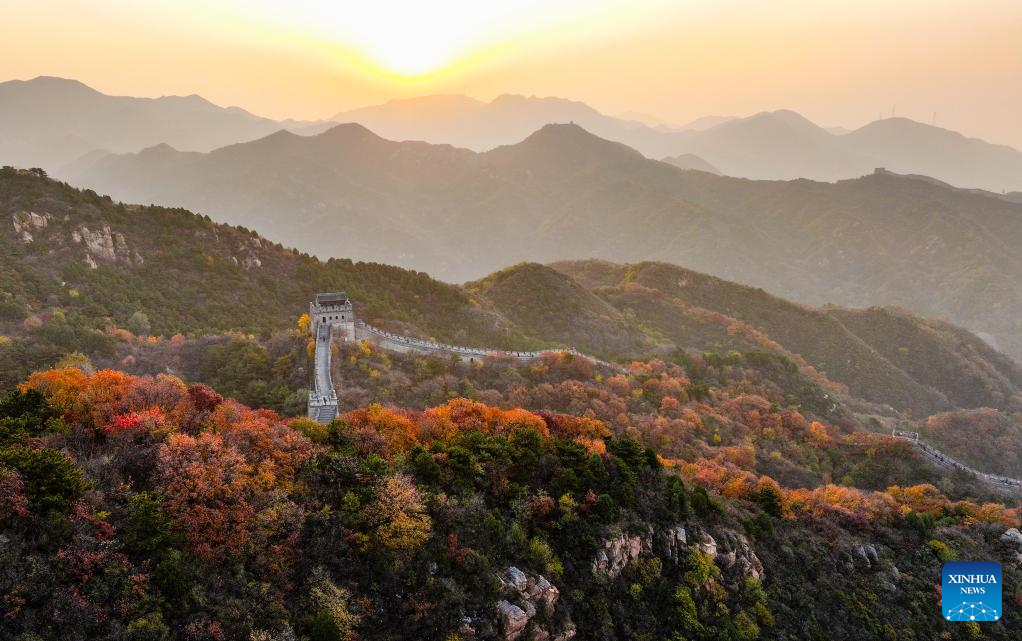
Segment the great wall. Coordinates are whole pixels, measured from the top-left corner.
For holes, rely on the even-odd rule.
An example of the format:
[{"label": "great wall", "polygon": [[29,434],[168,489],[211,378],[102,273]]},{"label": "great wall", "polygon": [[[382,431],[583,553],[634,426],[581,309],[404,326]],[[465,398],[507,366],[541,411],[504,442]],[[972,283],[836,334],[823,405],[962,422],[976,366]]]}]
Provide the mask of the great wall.
[{"label": "great wall", "polygon": [[[529,362],[552,350],[536,351],[511,351],[461,346],[424,340],[390,333],[356,319],[351,301],[344,292],[318,293],[309,308],[310,331],[315,339],[315,360],[314,389],[310,391],[308,405],[308,416],[324,424],[333,420],[338,414],[338,400],[331,376],[330,346],[335,338],[352,341],[371,340],[380,348],[399,353],[415,352],[424,354],[453,355],[463,360],[474,361],[498,356],[522,362]],[[622,366],[583,354],[572,348],[564,348],[556,351],[568,352],[612,369],[623,370]]]},{"label": "great wall", "polygon": [[1022,488],[1022,480],[1008,477],[981,472],[963,463],[920,439],[920,435],[916,432],[900,430],[892,430],[892,436],[909,441],[915,445],[923,455],[937,465],[945,468],[961,470],[995,486],[1017,490]]},{"label": "great wall", "polygon": [[[351,341],[372,340],[380,348],[400,353],[416,352],[426,354],[453,355],[468,361],[498,356],[524,362],[536,360],[544,351],[510,351],[460,346],[413,338],[386,332],[356,319],[350,299],[342,292],[317,294],[309,308],[310,330],[315,340],[315,362],[314,389],[309,393],[308,416],[321,423],[328,423],[338,416],[338,400],[331,376],[331,345],[336,335]],[[997,487],[1022,491],[1022,480],[980,472],[921,440],[918,433],[894,429],[891,436],[909,441],[927,458],[937,465],[945,468],[961,470]],[[573,348],[562,350],[614,369],[625,370],[622,366],[580,353]]]}]

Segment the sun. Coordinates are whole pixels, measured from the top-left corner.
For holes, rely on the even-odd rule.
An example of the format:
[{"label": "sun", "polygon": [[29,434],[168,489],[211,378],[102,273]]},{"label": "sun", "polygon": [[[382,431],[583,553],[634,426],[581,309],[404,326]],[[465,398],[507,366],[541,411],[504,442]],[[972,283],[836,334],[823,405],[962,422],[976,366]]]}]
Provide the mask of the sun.
[{"label": "sun", "polygon": [[332,0],[293,0],[285,5],[269,0],[247,0],[249,9],[271,17],[275,27],[310,36],[323,43],[330,43],[358,60],[359,64],[387,74],[412,78],[439,73],[477,59],[485,52],[505,48],[519,39],[553,27],[556,17],[563,18],[578,12],[580,7],[601,4],[607,0],[434,0],[374,0],[370,1]]},{"label": "sun", "polygon": [[507,36],[516,15],[527,8],[532,0],[524,0],[516,11],[509,3],[460,0],[434,0],[430,2],[404,2],[392,0],[377,1],[358,4],[347,4],[347,9],[337,12],[337,37],[362,56],[390,73],[411,77],[431,74],[451,67],[480,49],[491,46],[494,41]]},{"label": "sun", "polygon": [[361,30],[348,38],[355,51],[384,70],[398,75],[412,77],[426,75],[442,70],[455,64],[459,58],[468,54],[470,43],[467,34],[452,34],[449,24],[442,30],[424,23],[416,26],[409,22],[402,21],[397,24],[372,23],[377,28]]}]

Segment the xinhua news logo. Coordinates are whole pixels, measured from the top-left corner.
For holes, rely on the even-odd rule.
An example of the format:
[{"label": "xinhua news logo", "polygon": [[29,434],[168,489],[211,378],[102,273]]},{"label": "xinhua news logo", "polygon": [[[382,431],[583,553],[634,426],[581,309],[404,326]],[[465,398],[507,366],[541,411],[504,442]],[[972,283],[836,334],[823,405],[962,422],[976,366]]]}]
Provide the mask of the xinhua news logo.
[{"label": "xinhua news logo", "polygon": [[1002,615],[1002,570],[999,563],[987,561],[952,561],[943,565],[942,598],[942,614],[947,621],[998,621]]}]

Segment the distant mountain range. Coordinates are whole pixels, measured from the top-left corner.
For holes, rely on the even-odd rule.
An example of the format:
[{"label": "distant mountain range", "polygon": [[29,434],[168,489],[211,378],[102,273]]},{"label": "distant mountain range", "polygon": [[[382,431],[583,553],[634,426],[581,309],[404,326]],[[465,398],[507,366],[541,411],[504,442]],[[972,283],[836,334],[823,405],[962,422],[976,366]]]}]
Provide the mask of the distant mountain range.
[{"label": "distant mountain range", "polygon": [[649,123],[648,118],[636,114],[627,119],[606,116],[583,103],[561,99],[503,94],[489,103],[460,95],[440,95],[391,101],[385,104],[337,113],[332,119],[338,122],[356,122],[389,139],[445,143],[480,151],[518,142],[543,125],[553,123],[574,123],[601,137],[623,143],[654,159],[693,154],[725,175],[758,179],[785,180],[800,178],[828,181],[857,177],[880,166],[899,173],[924,174],[960,187],[981,188],[996,191],[1022,189],[1022,151],[963,136],[955,132],[902,118],[880,120],[850,132],[841,128],[822,128],[795,112],[785,110],[760,113],[746,118],[708,117],[678,128]]},{"label": "distant mountain range", "polygon": [[0,83],[0,163],[23,167],[42,167],[52,172],[86,154],[102,151],[116,153],[131,152],[162,143],[184,150],[207,151],[229,144],[260,138],[283,128],[308,129],[313,123],[273,120],[256,116],[238,107],[220,107],[197,95],[144,98],[105,95],[77,81],[44,76],[27,81],[16,80]]},{"label": "distant mountain range", "polygon": [[69,172],[73,181],[124,200],[190,207],[221,221],[251,227],[273,239],[316,254],[391,263],[426,271],[448,281],[470,280],[514,262],[598,258],[625,262],[663,260],[751,285],[807,304],[900,305],[920,314],[943,317],[973,329],[1003,351],[1022,358],[1022,207],[998,194],[954,188],[935,180],[881,172],[832,184],[808,181],[754,181],[685,170],[646,157],[623,144],[602,139],[575,125],[547,125],[520,143],[480,153],[444,145],[384,140],[361,125],[348,124],[308,138],[285,132],[206,153],[178,152],[164,145],[138,153],[91,159]]},{"label": "distant mountain range", "polygon": [[574,123],[603,138],[626,144],[652,159],[684,159],[679,166],[746,178],[780,180],[803,178],[828,181],[857,177],[880,166],[899,173],[926,175],[959,187],[1022,192],[1022,152],[902,118],[882,119],[852,132],[838,127],[821,128],[793,111],[771,111],[747,117],[708,116],[678,127],[632,112],[620,117],[606,115],[579,101],[505,94],[487,102],[461,95],[442,95],[405,99],[339,113],[329,120],[312,122],[280,121],[259,117],[237,107],[221,108],[198,96],[137,98],[104,95],[76,81],[42,76],[32,80],[0,83],[0,164],[42,167],[59,176],[67,163],[104,152],[125,154],[163,143],[182,151],[208,151],[230,144],[254,140],[282,129],[313,136],[338,123],[356,122],[390,140],[417,140],[483,151],[518,142],[548,123]]}]

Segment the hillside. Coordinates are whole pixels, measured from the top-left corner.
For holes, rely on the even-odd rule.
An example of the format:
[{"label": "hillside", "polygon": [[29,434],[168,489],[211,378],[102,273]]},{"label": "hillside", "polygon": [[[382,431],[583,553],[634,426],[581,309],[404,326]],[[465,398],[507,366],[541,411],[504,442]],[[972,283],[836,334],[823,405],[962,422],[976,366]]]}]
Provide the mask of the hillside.
[{"label": "hillside", "polygon": [[914,410],[921,417],[949,406],[1022,408],[1022,368],[972,335],[937,321],[925,320],[896,309],[851,310],[834,307],[816,309],[794,304],[760,291],[664,263],[643,263],[624,266],[599,261],[559,262],[552,266],[598,293],[620,311],[680,345],[706,350],[747,349],[750,343],[795,355],[832,380],[846,386],[854,397]]},{"label": "hillside", "polygon": [[465,285],[468,291],[490,302],[496,310],[520,327],[527,327],[537,337],[556,344],[573,345],[581,338],[585,339],[583,348],[590,353],[608,358],[649,353],[655,349],[655,344],[641,333],[636,325],[611,306],[569,278],[555,271],[537,264],[523,264],[495,273],[479,281]]},{"label": "hillside", "polygon": [[435,281],[426,275],[384,265],[335,260],[324,262],[269,242],[250,231],[218,224],[183,210],[117,204],[94,193],[80,191],[30,173],[6,169],[0,172],[0,318],[1,349],[7,353],[1,379],[5,386],[71,350],[111,352],[114,341],[107,327],[127,327],[138,333],[168,336],[234,330],[264,334],[291,327],[315,292],[345,289],[357,302],[359,315],[374,324],[455,342],[500,345],[526,342],[516,330],[504,326],[501,318],[472,303],[463,289]]},{"label": "hillside", "polygon": [[[999,621],[970,626],[936,617],[933,593],[943,562],[956,557],[1001,561],[1005,586],[1019,583],[1017,514],[1003,505],[950,499],[932,484],[897,485],[914,453],[885,438],[848,436],[751,396],[711,402],[687,401],[690,386],[676,369],[652,362],[612,381],[631,403],[648,405],[657,396],[686,402],[663,410],[719,429],[718,439],[741,437],[805,456],[809,466],[842,470],[885,485],[880,492],[836,485],[789,486],[748,468],[757,458],[753,448],[708,446],[719,456],[667,460],[628,432],[649,435],[622,413],[623,427],[586,415],[487,404],[460,397],[416,409],[375,404],[356,407],[326,426],[249,407],[173,376],[136,377],[110,370],[90,374],[74,368],[38,372],[0,400],[0,556],[5,636],[22,639],[297,639],[348,641],[563,638],[626,640],[641,638],[727,639],[818,638],[877,641],[911,635],[950,639],[957,632],[1007,639],[1018,622],[1018,610],[1008,607]],[[589,389],[596,381],[570,380],[573,364],[552,362],[517,382],[533,394],[567,384]],[[346,344],[343,363],[381,367],[372,382],[393,374],[380,355]],[[887,612],[861,606],[895,595],[902,606]],[[393,370],[417,365],[399,357]],[[462,375],[485,376],[472,365]]]},{"label": "hillside", "polygon": [[[567,345],[611,360],[682,353],[767,351],[797,367],[798,381],[783,369],[770,369],[797,404],[811,401],[822,415],[839,415],[846,403],[866,402],[865,411],[910,412],[917,417],[960,408],[1019,408],[1022,379],[1018,366],[967,331],[891,309],[808,308],[735,283],[663,263],[619,265],[597,261],[561,262],[553,269],[533,263],[507,268],[463,287],[445,284],[422,273],[384,265],[335,258],[325,262],[276,245],[247,230],[217,224],[183,210],[123,205],[25,171],[0,171],[0,213],[7,222],[2,228],[0,332],[8,365],[0,374],[7,385],[77,349],[98,362],[113,366],[130,357],[136,372],[156,373],[168,367],[195,380],[217,379],[245,400],[295,411],[303,381],[273,369],[273,359],[301,360],[300,349],[285,341],[255,355],[205,339],[184,351],[158,343],[147,349],[121,339],[123,328],[139,335],[200,337],[234,331],[265,336],[290,329],[315,291],[344,290],[354,299],[359,317],[391,331],[482,347],[528,349]],[[232,369],[231,357],[272,380],[273,395],[260,390],[256,375],[217,376]],[[584,146],[565,149],[579,167],[592,150]],[[633,152],[624,149],[622,164],[634,162]],[[832,408],[818,400],[830,395]]]},{"label": "hillside", "polygon": [[223,148],[208,154],[185,154],[161,147],[133,155],[108,157],[79,168],[74,180],[126,201],[185,206],[221,221],[253,228],[269,238],[324,257],[342,256],[424,270],[447,281],[472,280],[516,262],[600,258],[622,262],[661,260],[765,289],[776,295],[812,305],[831,303],[852,307],[899,304],[917,314],[943,318],[973,330],[1001,351],[1022,358],[1022,261],[1013,249],[1022,244],[1022,205],[981,192],[956,189],[944,184],[884,172],[836,183],[751,181],[681,170],[570,125],[546,126],[519,143],[480,154],[447,146],[387,141],[356,125],[342,125],[313,138],[280,133],[258,141]]}]

